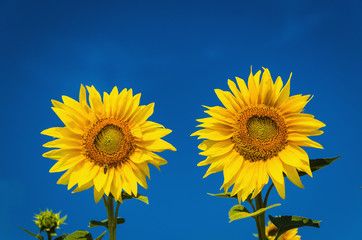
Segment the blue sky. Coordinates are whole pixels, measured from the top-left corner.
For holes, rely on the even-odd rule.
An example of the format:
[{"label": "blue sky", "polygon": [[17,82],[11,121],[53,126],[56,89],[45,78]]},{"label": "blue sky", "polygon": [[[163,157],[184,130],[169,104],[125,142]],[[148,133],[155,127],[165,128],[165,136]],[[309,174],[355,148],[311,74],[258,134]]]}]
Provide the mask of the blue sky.
[{"label": "blue sky", "polygon": [[161,172],[152,166],[149,189],[139,191],[150,198],[150,206],[135,200],[127,201],[120,207],[119,216],[126,218],[126,223],[118,226],[118,239],[253,239],[252,233],[257,233],[253,218],[228,223],[228,211],[238,201],[211,197],[205,193],[218,193],[222,182],[222,174],[218,173],[202,179],[208,167],[196,167],[197,163],[203,159],[197,148],[200,141],[189,135],[196,130],[197,118],[207,117],[201,105],[221,105],[213,90],[217,88],[228,90],[227,79],[236,77],[247,78],[251,64],[255,72],[263,67],[269,68],[274,79],[279,75],[286,81],[292,71],[291,93],[315,95],[304,111],[327,124],[323,135],[313,138],[324,146],[324,150],[305,148],[311,158],[344,156],[330,166],[314,174],[314,178],[302,177],[306,189],[300,189],[288,181],[286,185],[286,199],[282,200],[274,189],[268,203],[283,203],[280,207],[269,210],[270,215],[298,215],[322,221],[320,229],[306,227],[298,230],[303,239],[353,239],[362,222],[361,191],[362,182],[360,153],[362,116],[361,111],[362,18],[360,14],[361,1],[151,1],[41,1],[1,0],[0,6],[0,75],[2,90],[0,97],[2,111],[0,121],[2,128],[0,190],[3,196],[0,201],[0,235],[5,239],[31,239],[29,235],[19,229],[18,225],[36,232],[36,226],[32,222],[33,214],[47,208],[67,214],[68,218],[58,234],[67,233],[82,228],[98,236],[104,229],[87,229],[89,220],[103,220],[107,216],[102,202],[94,203],[92,190],[74,194],[55,183],[61,175],[48,172],[54,162],[41,156],[47,150],[41,146],[51,138],[39,134],[46,128],[63,125],[51,109],[51,99],[60,100],[62,95],[78,98],[80,84],[94,85],[99,92],[110,92],[113,87],[133,89],[135,93],[142,93],[141,104],[155,103],[155,111],[150,120],[160,123],[174,131],[165,138],[177,148],[177,152],[168,151],[160,154],[170,162],[161,168]]}]

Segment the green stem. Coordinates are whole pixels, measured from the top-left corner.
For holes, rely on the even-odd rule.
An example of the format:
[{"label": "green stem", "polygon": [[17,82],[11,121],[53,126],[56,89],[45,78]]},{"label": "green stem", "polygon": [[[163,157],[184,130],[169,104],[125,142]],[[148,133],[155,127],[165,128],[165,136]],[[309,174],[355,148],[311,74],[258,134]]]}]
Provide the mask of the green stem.
[{"label": "green stem", "polygon": [[263,206],[264,208],[267,207],[268,198],[271,191],[274,185],[273,183],[272,183],[267,192],[264,200]]},{"label": "green stem", "polygon": [[52,239],[51,232],[49,231],[47,231],[47,239],[50,240]]},{"label": "green stem", "polygon": [[[254,217],[254,219],[255,219],[258,232],[258,238],[260,235],[260,231],[259,222],[257,218],[258,217]],[[256,212],[256,209],[253,203],[253,200],[248,200],[248,202],[251,206],[254,212]]]},{"label": "green stem", "polygon": [[258,217],[254,217],[255,219],[258,232],[258,239],[261,240],[262,235],[261,237],[260,227],[259,224]]},{"label": "green stem", "polygon": [[[259,224],[258,223],[260,230],[259,240],[266,240],[265,231],[265,212],[264,212],[260,214],[256,217],[256,220]],[[256,196],[255,200],[256,204],[256,210],[263,208],[262,192],[261,194],[261,192]]]},{"label": "green stem", "polygon": [[114,198],[111,193],[109,195],[106,201],[106,206],[108,218],[108,223],[109,239],[112,240],[116,240],[116,234],[117,220],[115,216],[114,215],[114,210],[113,206]]},{"label": "green stem", "polygon": [[120,202],[117,202],[116,210],[115,215],[116,220],[118,216],[119,205],[120,207]]},{"label": "green stem", "polygon": [[252,200],[250,201],[248,201],[252,208],[255,213],[256,210]]}]

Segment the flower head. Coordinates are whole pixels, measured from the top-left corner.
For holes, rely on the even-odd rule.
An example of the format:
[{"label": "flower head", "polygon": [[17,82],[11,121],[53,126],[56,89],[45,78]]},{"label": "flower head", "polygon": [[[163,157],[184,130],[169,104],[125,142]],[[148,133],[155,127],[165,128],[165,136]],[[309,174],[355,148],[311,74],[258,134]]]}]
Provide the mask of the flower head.
[{"label": "flower head", "polygon": [[301,236],[297,235],[298,231],[298,228],[295,228],[287,231],[282,234],[276,239],[275,238],[278,231],[277,227],[270,221],[269,220],[268,225],[265,229],[265,233],[267,237],[268,240],[299,240],[301,239]]},{"label": "flower head", "polygon": [[41,211],[39,215],[35,215],[35,219],[34,221],[36,225],[40,228],[40,231],[44,231],[48,232],[55,233],[55,229],[59,229],[59,225],[64,224],[65,224],[64,221],[65,220],[67,216],[64,216],[64,217],[60,219],[60,213],[61,212],[54,214],[51,209],[49,212],[48,208],[45,212]]},{"label": "flower head", "polygon": [[104,92],[103,100],[94,87],[88,87],[90,107],[87,102],[86,91],[82,84],[79,95],[79,102],[66,96],[62,97],[63,103],[53,100],[53,110],[64,123],[66,127],[55,127],[44,130],[42,134],[59,138],[43,145],[44,147],[57,148],[42,155],[58,162],[51,168],[49,172],[59,172],[66,171],[56,183],[67,185],[69,189],[77,185],[73,192],[78,192],[94,187],[94,193],[95,201],[98,202],[102,196],[112,194],[117,201],[122,201],[121,196],[122,190],[131,195],[137,195],[137,183],[147,189],[146,176],[150,177],[148,163],[158,167],[168,162],[154,152],[168,150],[176,150],[172,145],[161,139],[172,131],[159,124],[147,120],[153,113],[154,103],[139,106],[141,94],[133,95],[132,89],[123,89],[120,93],[115,86],[110,94]]},{"label": "flower head", "polygon": [[320,144],[308,138],[310,136],[319,135],[323,133],[319,128],[324,127],[323,123],[315,119],[313,115],[302,113],[303,109],[310,99],[310,95],[300,95],[290,96],[290,78],[284,87],[280,76],[274,84],[268,69],[264,69],[263,75],[259,70],[254,76],[251,71],[248,81],[248,88],[242,79],[236,78],[237,86],[233,81],[227,80],[231,91],[214,90],[224,106],[207,107],[206,113],[211,117],[196,120],[203,123],[197,126],[205,128],[195,132],[191,136],[198,135],[200,139],[206,139],[198,147],[202,150],[201,155],[208,156],[205,160],[199,163],[198,167],[211,164],[204,177],[223,170],[224,180],[222,187],[226,191],[234,184],[231,195],[237,195],[238,199],[243,201],[251,194],[253,199],[268,182],[270,176],[280,196],[285,199],[284,173],[296,186],[303,187],[298,174],[297,170],[305,172],[312,177],[308,155],[300,146],[323,148]]}]

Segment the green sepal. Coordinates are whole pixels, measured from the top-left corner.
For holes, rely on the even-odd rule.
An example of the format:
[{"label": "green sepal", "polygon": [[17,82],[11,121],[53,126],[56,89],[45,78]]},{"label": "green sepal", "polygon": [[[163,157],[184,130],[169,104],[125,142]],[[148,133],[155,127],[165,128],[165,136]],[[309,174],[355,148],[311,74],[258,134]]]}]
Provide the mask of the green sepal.
[{"label": "green sepal", "polygon": [[235,220],[251,217],[255,217],[260,214],[271,208],[282,205],[280,204],[275,204],[264,208],[262,208],[252,213],[249,212],[244,206],[240,205],[236,205],[231,208],[229,212],[229,217],[230,221],[228,222],[231,222]]},{"label": "green sepal", "polygon": [[94,239],[97,240],[101,240],[107,231],[104,231],[101,235]]},{"label": "green sepal", "polygon": [[[89,226],[90,228],[94,227],[103,226],[107,228],[108,230],[108,219],[101,221],[92,220],[90,221]],[[121,224],[125,223],[125,219],[123,218],[117,217],[117,224]]]},{"label": "green sepal", "polygon": [[64,234],[54,239],[55,240],[63,240],[70,234]]},{"label": "green sepal", "polygon": [[258,238],[258,234],[253,234],[254,237]]},{"label": "green sepal", "polygon": [[64,240],[93,240],[92,236],[88,231],[80,230],[75,232],[74,232],[66,237]]},{"label": "green sepal", "polygon": [[322,221],[315,221],[307,218],[296,216],[283,216],[273,217],[269,214],[269,218],[272,223],[277,227],[278,231],[275,238],[276,240],[280,236],[285,232],[292,229],[307,226],[311,226],[319,228],[319,223]]},{"label": "green sepal", "polygon": [[43,240],[43,237],[40,235],[39,234],[35,234],[19,226],[20,228],[29,234],[35,237],[40,240]]},{"label": "green sepal", "polygon": [[147,204],[149,204],[148,197],[140,194],[137,194],[137,196],[131,195],[127,194],[129,193],[123,192],[122,191],[122,196],[121,194],[122,200],[132,199],[134,198],[139,200]]},{"label": "green sepal", "polygon": [[[309,160],[310,164],[311,171],[313,172],[323,168],[330,164],[342,156],[341,154],[340,156],[339,156],[332,158],[327,158],[315,159],[311,159]],[[298,171],[299,176],[303,176],[307,174],[306,173],[301,171]]]}]

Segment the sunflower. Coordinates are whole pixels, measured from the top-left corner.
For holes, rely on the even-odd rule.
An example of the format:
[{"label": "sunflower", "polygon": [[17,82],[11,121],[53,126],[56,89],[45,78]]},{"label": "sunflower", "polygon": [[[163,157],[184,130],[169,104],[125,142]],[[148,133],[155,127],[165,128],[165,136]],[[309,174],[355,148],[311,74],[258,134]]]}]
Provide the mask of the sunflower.
[{"label": "sunflower", "polygon": [[300,146],[322,148],[320,144],[307,137],[324,133],[318,128],[325,127],[323,123],[315,119],[313,115],[302,113],[304,106],[311,100],[311,95],[300,95],[290,96],[290,78],[284,87],[280,76],[274,83],[268,69],[264,69],[262,76],[259,70],[254,76],[251,71],[248,81],[248,88],[242,79],[236,77],[237,86],[232,80],[227,81],[232,92],[215,89],[216,94],[224,106],[207,107],[206,113],[211,117],[196,120],[203,123],[197,126],[205,128],[195,132],[191,136],[199,135],[198,139],[206,139],[198,146],[201,151],[200,155],[208,156],[205,160],[199,163],[198,166],[210,165],[204,177],[223,170],[224,180],[222,187],[226,192],[233,185],[231,195],[237,195],[239,201],[244,201],[251,194],[253,199],[268,182],[270,176],[280,196],[285,199],[285,189],[283,172],[296,185],[303,188],[297,170],[305,172],[312,177],[308,155]]},{"label": "sunflower", "polygon": [[146,175],[150,179],[148,163],[157,167],[166,164],[166,160],[154,153],[166,150],[176,150],[172,145],[161,139],[172,131],[159,124],[147,120],[153,113],[154,103],[139,106],[141,94],[133,95],[132,89],[123,89],[120,93],[115,86],[110,94],[103,93],[103,103],[101,96],[93,86],[87,88],[89,95],[90,107],[87,102],[86,89],[81,85],[79,96],[79,102],[66,96],[61,97],[64,103],[53,100],[53,110],[66,126],[64,127],[55,127],[44,130],[42,134],[58,138],[43,145],[49,148],[58,148],[42,154],[46,157],[58,161],[50,170],[50,172],[59,172],[66,171],[56,183],[68,185],[68,190],[77,185],[73,192],[79,192],[94,187],[94,194],[95,202],[99,201],[102,196],[112,194],[117,201],[122,201],[121,196],[122,190],[131,195],[137,195],[137,183],[144,188],[147,188]]},{"label": "sunflower", "polygon": [[296,228],[289,230],[285,232],[277,239],[275,239],[278,229],[277,228],[274,224],[269,221],[268,226],[267,225],[265,229],[265,233],[266,235],[268,240],[300,240],[301,238],[301,236],[297,235],[298,231],[298,228]]}]

